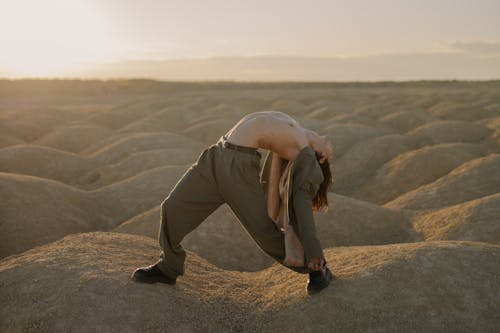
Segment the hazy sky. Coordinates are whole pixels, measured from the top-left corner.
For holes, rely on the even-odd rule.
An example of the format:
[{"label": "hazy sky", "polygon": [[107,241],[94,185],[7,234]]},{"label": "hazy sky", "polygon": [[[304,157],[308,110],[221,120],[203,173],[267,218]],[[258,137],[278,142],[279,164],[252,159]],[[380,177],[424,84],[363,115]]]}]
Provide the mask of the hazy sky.
[{"label": "hazy sky", "polygon": [[452,52],[473,48],[489,53],[500,53],[500,0],[494,0],[378,0],[350,1],[329,0],[254,0],[248,1],[226,0],[36,0],[0,0],[0,75],[20,76],[60,75],[91,64],[136,60],[157,60],[161,59],[226,56],[285,55],[324,57],[355,57],[399,53],[410,54]]}]

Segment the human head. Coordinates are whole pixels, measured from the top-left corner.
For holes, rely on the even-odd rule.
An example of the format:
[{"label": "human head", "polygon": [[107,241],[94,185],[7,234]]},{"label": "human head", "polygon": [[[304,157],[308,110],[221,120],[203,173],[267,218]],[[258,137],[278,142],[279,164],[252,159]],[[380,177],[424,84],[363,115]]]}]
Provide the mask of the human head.
[{"label": "human head", "polygon": [[327,210],[328,206],[328,199],[327,194],[333,183],[333,179],[331,171],[330,166],[329,160],[325,160],[323,163],[319,163],[322,157],[317,151],[316,154],[316,158],[318,163],[321,168],[324,177],[323,181],[320,185],[318,191],[313,199],[313,203],[312,207],[314,211],[322,211]]}]

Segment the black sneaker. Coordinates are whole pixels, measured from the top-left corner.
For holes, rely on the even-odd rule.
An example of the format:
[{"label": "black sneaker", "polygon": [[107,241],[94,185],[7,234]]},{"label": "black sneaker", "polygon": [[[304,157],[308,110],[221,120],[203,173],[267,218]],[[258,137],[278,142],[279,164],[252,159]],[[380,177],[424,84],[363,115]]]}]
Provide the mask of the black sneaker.
[{"label": "black sneaker", "polygon": [[136,269],[131,276],[132,280],[139,282],[148,283],[156,283],[156,282],[168,284],[173,285],[176,283],[176,279],[166,276],[159,268],[157,264],[153,264],[153,265]]},{"label": "black sneaker", "polygon": [[309,273],[309,279],[307,287],[307,291],[310,295],[318,293],[329,285],[330,281],[333,277],[331,271],[325,266],[322,270]]}]

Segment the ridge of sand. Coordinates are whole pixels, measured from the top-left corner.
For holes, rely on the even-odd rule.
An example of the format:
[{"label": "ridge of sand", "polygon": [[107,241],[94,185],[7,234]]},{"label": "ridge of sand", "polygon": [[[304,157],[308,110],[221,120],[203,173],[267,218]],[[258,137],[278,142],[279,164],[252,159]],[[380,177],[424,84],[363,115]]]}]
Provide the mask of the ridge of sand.
[{"label": "ridge of sand", "polygon": [[216,119],[205,120],[186,127],[181,133],[187,136],[194,138],[199,141],[208,144],[216,142],[221,136],[234,126],[235,122],[231,119]]},{"label": "ridge of sand", "polygon": [[187,166],[195,162],[200,152],[193,149],[175,148],[167,148],[165,149],[155,149],[133,153],[115,163],[96,167],[80,176],[77,182],[80,187],[87,189],[96,189],[122,181],[134,176],[142,172],[164,166]]},{"label": "ridge of sand", "polygon": [[[473,121],[479,119],[490,117],[499,114],[498,110],[493,109],[495,104],[488,104],[488,99],[478,97],[478,98],[466,102],[462,101],[446,102],[442,102],[435,105],[428,109],[428,112],[433,115],[443,119],[454,120]],[[472,109],[475,112],[471,112]]]},{"label": "ridge of sand", "polygon": [[424,111],[418,110],[403,110],[388,114],[380,118],[380,122],[385,124],[400,132],[407,132],[428,123],[434,122],[437,119],[435,118]]},{"label": "ridge of sand", "polygon": [[360,105],[353,109],[353,113],[357,115],[369,117],[373,119],[379,119],[388,114],[392,112],[393,108],[379,98],[375,101],[369,102],[364,105]]},{"label": "ridge of sand", "polygon": [[344,114],[338,115],[330,119],[331,122],[338,124],[347,124],[345,125],[352,124],[361,125],[375,128],[379,128],[384,131],[391,132],[394,130],[390,127],[372,118],[365,116],[355,114],[351,114],[347,113],[349,114]]},{"label": "ridge of sand", "polygon": [[90,145],[100,141],[108,137],[112,132],[106,128],[84,123],[82,124],[76,124],[60,127],[46,134],[32,142],[32,144],[49,147],[73,153],[78,153]]},{"label": "ridge of sand", "polygon": [[120,134],[110,137],[87,148],[79,153],[86,155],[91,156],[106,163],[110,163],[130,154],[142,151],[171,148],[186,148],[199,149],[205,145],[190,138],[184,136],[166,132],[167,133],[130,133]]},{"label": "ridge of sand", "polygon": [[[319,101],[310,106],[311,111],[306,114],[306,117],[313,119],[316,119],[322,121],[326,121],[330,122],[331,119],[338,116],[342,116],[345,112],[338,108],[336,108],[336,103],[329,102],[325,101]],[[334,104],[331,106],[328,104]]]},{"label": "ridge of sand", "polygon": [[177,182],[190,166],[172,166],[168,165],[144,171],[134,176],[110,185],[91,191],[94,199],[99,202],[105,203],[105,209],[115,217],[115,226],[124,221],[132,217],[161,203],[161,202],[173,188]]},{"label": "ridge of sand", "polygon": [[416,230],[424,235],[426,240],[463,240],[487,242],[500,244],[500,225],[498,221],[500,214],[500,193],[496,193],[488,196],[451,206],[427,213],[418,215],[413,219],[413,224]]},{"label": "ridge of sand", "polygon": [[291,96],[283,96],[283,95],[273,101],[271,105],[273,109],[278,110],[283,110],[287,112],[294,113],[303,113],[305,106],[302,102],[296,99]]},{"label": "ridge of sand", "polygon": [[103,213],[99,203],[91,198],[89,194],[58,182],[31,176],[0,173],[0,186],[2,197],[0,204],[1,219],[0,226],[0,233],[2,237],[0,244],[0,257],[24,251],[38,245],[53,241],[68,234],[105,228],[113,221]]},{"label": "ridge of sand", "polygon": [[0,137],[0,149],[11,146],[25,144],[25,141],[16,137],[10,135],[2,134]]},{"label": "ridge of sand", "polygon": [[95,163],[89,159],[76,154],[48,147],[33,145],[15,145],[0,149],[0,172],[17,173],[55,180],[68,184],[72,184],[75,180],[87,170],[95,166]]},{"label": "ridge of sand", "polygon": [[332,124],[325,127],[323,131],[323,134],[328,136],[332,143],[336,158],[338,158],[348,151],[354,144],[363,140],[372,139],[379,136],[390,134],[392,134],[388,132],[380,129],[362,125],[350,124]]},{"label": "ridge of sand", "polygon": [[435,144],[453,142],[457,142],[480,143],[491,135],[492,131],[488,128],[479,124],[456,120],[440,120],[420,126],[407,133],[409,135],[413,135],[419,138],[424,144]]},{"label": "ridge of sand", "polygon": [[452,170],[449,174],[443,176],[432,183],[421,186],[400,196],[384,205],[384,207],[414,210],[433,209],[437,209],[471,200],[492,194],[497,193],[500,186],[500,154],[490,154],[490,155],[469,161]]},{"label": "ridge of sand", "polygon": [[500,116],[495,116],[497,117],[492,117],[486,118],[476,121],[476,123],[487,127],[493,130],[497,130],[500,129]]},{"label": "ridge of sand", "polygon": [[[43,128],[34,124],[30,122],[15,120],[9,121],[3,119],[0,123],[0,132],[2,137],[6,136],[26,142],[31,142],[42,136],[50,131],[52,129]],[[10,141],[14,141],[11,138]]]},{"label": "ridge of sand", "polygon": [[24,142],[31,142],[51,132],[52,131],[61,129],[66,124],[71,121],[76,121],[78,117],[76,113],[68,111],[51,108],[30,108],[26,110],[22,109],[16,109],[12,111],[1,111],[0,116],[0,132],[2,136],[8,135]]},{"label": "ridge of sand", "polygon": [[334,184],[333,188],[336,193],[347,195],[353,194],[374,174],[376,170],[386,162],[407,151],[418,147],[418,142],[415,137],[397,134],[390,134],[377,137],[369,140],[365,140],[355,144],[345,153],[340,158],[335,160],[333,164],[334,175]]},{"label": "ridge of sand", "polygon": [[409,219],[405,212],[395,209],[376,205],[372,203],[333,193],[328,193],[329,207],[327,213],[317,212],[314,213],[318,236],[321,242],[324,247],[339,246],[366,245],[374,245],[410,242],[422,239],[414,230]]},{"label": "ridge of sand", "polygon": [[153,113],[126,125],[118,130],[117,133],[138,132],[175,132],[184,127],[188,122],[187,107],[171,106]]},{"label": "ridge of sand", "polygon": [[201,152],[195,149],[177,148],[155,149],[128,153],[123,151],[124,146],[114,149],[107,150],[100,155],[90,156],[76,154],[48,147],[31,145],[16,145],[0,149],[0,172],[29,175],[58,181],[84,190],[94,190],[126,179],[148,170],[164,166],[184,166],[193,163]]},{"label": "ridge of sand", "polygon": [[405,152],[395,157],[376,170],[373,177],[368,180],[354,195],[354,197],[379,204],[383,204],[421,186],[435,181],[439,178],[446,175],[455,168],[471,160],[484,156],[487,151],[486,147],[478,144],[462,143],[445,143],[432,146],[425,146],[418,149]]},{"label": "ridge of sand", "polygon": [[310,298],[304,290],[308,275],[297,274],[278,264],[260,272],[248,273],[221,270],[192,253],[188,253],[185,273],[174,286],[137,284],[129,279],[130,274],[135,268],[154,262],[158,255],[157,243],[145,237],[101,232],[68,236],[61,240],[0,260],[0,292],[4,301],[0,305],[0,331],[36,331],[40,332],[85,331],[209,331],[300,331],[320,328],[327,331],[376,331],[405,332],[439,331],[443,332],[468,331],[494,332],[500,323],[497,313],[498,296],[490,291],[500,288],[498,277],[500,246],[476,242],[434,242],[326,249],[326,257],[336,277],[328,289]]},{"label": "ridge of sand", "polygon": [[106,127],[112,130],[117,130],[135,121],[139,118],[142,118],[150,114],[152,110],[160,109],[168,106],[168,102],[163,101],[159,102],[155,102],[153,97],[148,98],[141,98],[122,104],[120,104],[104,112],[96,113],[85,119],[89,122],[98,125],[96,126]]},{"label": "ridge of sand", "polygon": [[120,182],[92,191],[86,191],[52,180],[32,176],[4,173],[0,173],[0,193],[5,200],[0,201],[1,221],[0,228],[3,239],[0,246],[0,257],[23,251],[37,245],[49,242],[71,233],[95,230],[106,230],[154,206],[159,205],[176,183],[181,175],[188,169],[184,166],[167,166],[146,171]]}]

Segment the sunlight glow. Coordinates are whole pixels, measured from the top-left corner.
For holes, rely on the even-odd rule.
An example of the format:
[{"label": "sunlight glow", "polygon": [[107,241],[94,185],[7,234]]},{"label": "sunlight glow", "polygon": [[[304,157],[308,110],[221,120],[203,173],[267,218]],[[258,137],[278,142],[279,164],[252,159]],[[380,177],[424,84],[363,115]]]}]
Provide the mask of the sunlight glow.
[{"label": "sunlight glow", "polygon": [[6,72],[10,75],[18,77],[29,76],[57,76],[70,75],[74,71],[79,70],[88,65],[116,60],[121,51],[119,39],[113,34],[112,25],[90,2],[83,0],[16,0],[2,3],[0,14],[0,72]]}]

